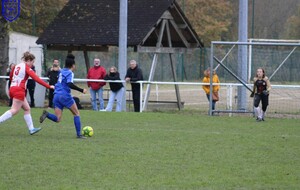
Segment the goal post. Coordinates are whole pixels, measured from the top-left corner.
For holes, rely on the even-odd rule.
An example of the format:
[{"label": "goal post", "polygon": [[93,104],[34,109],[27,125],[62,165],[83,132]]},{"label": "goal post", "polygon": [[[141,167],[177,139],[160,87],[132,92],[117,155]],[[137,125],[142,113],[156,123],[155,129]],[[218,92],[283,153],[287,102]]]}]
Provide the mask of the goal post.
[{"label": "goal post", "polygon": [[[286,47],[293,48],[289,53],[276,68],[270,76],[271,80],[278,71],[297,49],[300,45],[300,40],[278,40],[256,39],[249,39],[249,42],[239,42],[219,41],[215,41],[211,42],[210,68],[211,70],[221,68],[218,66],[221,66],[231,75],[240,83],[251,92],[253,90],[246,84],[251,82],[251,76],[252,70],[251,72],[252,64],[253,48],[258,46],[263,47],[271,47],[269,46],[278,47]],[[249,46],[248,55],[249,59],[248,60],[248,72],[247,70],[248,75],[247,77],[248,81],[243,81],[239,75],[233,71],[228,68],[223,62],[227,59],[232,50],[236,46],[242,46],[246,45]],[[244,113],[253,112],[253,106],[251,109],[247,108],[247,110],[212,110],[212,101],[210,101],[210,116],[214,112],[239,112]],[[222,47],[227,46],[232,46],[230,50],[225,55],[223,58],[218,58],[215,51],[220,45],[222,49]],[[212,82],[211,80],[210,89],[210,100],[212,100]],[[247,97],[241,101],[248,102]],[[215,66],[214,62],[217,62],[217,66]],[[242,63],[237,63],[236,67],[237,66]]]}]

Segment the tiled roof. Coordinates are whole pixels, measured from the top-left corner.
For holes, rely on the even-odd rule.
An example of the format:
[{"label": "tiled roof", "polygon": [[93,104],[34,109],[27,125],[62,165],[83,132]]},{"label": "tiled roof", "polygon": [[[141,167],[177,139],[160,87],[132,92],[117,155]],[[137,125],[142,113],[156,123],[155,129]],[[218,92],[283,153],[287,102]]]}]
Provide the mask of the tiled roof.
[{"label": "tiled roof", "polygon": [[[105,46],[108,45],[118,45],[119,35],[119,8],[120,4],[118,0],[70,0],[53,21],[44,31],[38,39],[36,43],[40,44],[71,45],[75,46],[86,45],[90,46],[97,45]],[[171,9],[173,5],[179,6],[174,0],[128,0],[128,40],[127,42],[128,46],[134,46],[139,45],[152,28],[155,26],[160,18],[166,10]]]}]

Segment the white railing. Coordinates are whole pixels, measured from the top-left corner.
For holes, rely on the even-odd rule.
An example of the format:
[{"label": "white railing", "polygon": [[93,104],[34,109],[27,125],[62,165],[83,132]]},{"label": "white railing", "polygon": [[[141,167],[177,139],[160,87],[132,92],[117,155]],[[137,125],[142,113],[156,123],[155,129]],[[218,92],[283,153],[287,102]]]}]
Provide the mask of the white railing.
[{"label": "white railing", "polygon": [[[300,85],[272,85],[271,97],[270,98],[273,103],[271,104],[281,104],[281,106],[288,106],[284,109],[289,109],[289,104],[293,106],[296,104],[300,107],[298,102],[300,94],[298,90],[300,90]],[[158,86],[163,85],[170,85],[189,86],[188,89],[192,86],[196,86],[202,87],[202,85],[206,85],[209,83],[195,82],[173,82],[151,81],[153,82],[145,81],[139,81],[135,83],[139,83],[141,85],[140,100],[140,110],[141,112],[145,111],[146,103],[144,100],[145,92],[143,88],[145,84],[155,85],[155,88],[152,89],[153,95],[158,103],[160,101],[161,89],[158,88]],[[222,109],[228,111],[226,112],[234,111],[234,102],[236,94],[233,90],[244,85],[237,83],[219,83],[223,95],[220,101],[224,105]],[[108,80],[103,80],[83,79],[75,78],[74,81],[75,82],[83,83],[88,81],[95,82],[111,82],[115,83],[119,82],[126,83],[125,80],[112,81]],[[280,112],[282,108],[276,108],[275,112]],[[247,86],[252,88],[253,84],[246,84]],[[42,77],[43,80],[48,80],[48,77]],[[6,76],[0,76],[0,78],[9,78]],[[205,94],[203,91],[201,93]],[[212,84],[215,85],[217,84]]]}]

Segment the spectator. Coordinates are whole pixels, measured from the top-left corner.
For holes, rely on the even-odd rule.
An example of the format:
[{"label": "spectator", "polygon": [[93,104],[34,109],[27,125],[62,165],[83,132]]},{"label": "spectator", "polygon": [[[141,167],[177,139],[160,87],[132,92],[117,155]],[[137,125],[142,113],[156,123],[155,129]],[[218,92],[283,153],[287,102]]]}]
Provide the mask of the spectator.
[{"label": "spectator", "polygon": [[[124,93],[124,87],[122,83],[121,82],[119,83],[111,82],[109,83],[110,87],[110,94],[108,104],[107,103],[106,111],[112,111],[113,105],[116,98],[116,112],[118,112],[122,111],[122,101]],[[109,70],[109,73],[103,78],[106,80],[121,80],[120,77],[119,72],[118,72],[116,67],[112,66]]]},{"label": "spectator", "polygon": [[[48,70],[46,74],[46,75],[49,79],[49,85],[55,85],[57,82],[60,71],[60,66],[59,66],[60,64],[58,59],[54,59],[52,65]],[[53,108],[53,104],[54,90],[52,89],[49,90],[48,99],[48,108]]]},{"label": "spectator", "polygon": [[[215,85],[213,86],[212,101],[212,110],[215,110],[215,106],[217,101],[219,101],[219,91],[220,87],[219,85]],[[210,83],[210,68],[207,68],[204,72],[204,77],[202,81],[204,83]],[[208,101],[210,101],[210,85],[203,85],[202,87],[206,94]],[[218,76],[215,71],[213,71],[213,75],[212,80],[213,83],[220,83]]]},{"label": "spectator", "polygon": [[[88,87],[90,88],[91,102],[93,110],[98,111],[97,98],[97,94],[98,96],[98,98],[100,106],[99,107],[100,111],[104,111],[103,89],[103,86],[107,83],[103,82],[87,82]],[[106,72],[105,68],[100,65],[100,60],[99,58],[95,58],[94,61],[94,66],[88,70],[87,79],[104,79]]]},{"label": "spectator", "polygon": [[[254,109],[257,121],[265,121],[265,113],[267,109],[269,101],[269,94],[271,87],[271,86],[270,82],[268,78],[265,74],[265,72],[263,68],[258,68],[256,74],[256,75],[254,78],[254,82],[253,91],[250,97],[254,97]],[[260,101],[262,104],[262,109],[260,109],[259,105]]]},{"label": "spectator", "polygon": [[[12,71],[16,64],[12,63],[11,63],[7,69],[7,76],[10,76],[11,71]],[[7,79],[8,83],[7,86],[8,84],[8,91],[11,85],[11,80],[9,78]],[[12,104],[12,98],[9,98],[9,105],[11,108]]]},{"label": "spectator", "polygon": [[[35,107],[35,102],[34,95],[36,84],[35,80],[34,80],[30,77],[29,76],[27,83],[27,89],[29,93],[30,99],[30,107]],[[32,66],[31,69],[35,72],[36,72],[35,67],[36,66]]]},{"label": "spectator", "polygon": [[136,112],[140,112],[140,84],[138,83],[133,83],[137,81],[143,80],[143,76],[142,71],[138,66],[135,60],[131,60],[129,64],[129,67],[126,74],[125,79],[127,82],[131,82],[132,91],[134,107],[134,111]]}]

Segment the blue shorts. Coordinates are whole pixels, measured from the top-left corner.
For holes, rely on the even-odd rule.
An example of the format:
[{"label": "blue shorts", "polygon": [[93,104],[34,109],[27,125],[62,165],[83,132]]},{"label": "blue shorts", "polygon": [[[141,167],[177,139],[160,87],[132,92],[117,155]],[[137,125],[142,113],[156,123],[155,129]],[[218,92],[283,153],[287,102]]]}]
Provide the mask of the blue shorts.
[{"label": "blue shorts", "polygon": [[53,100],[54,109],[55,108],[59,108],[61,111],[65,107],[69,109],[70,109],[70,108],[75,102],[72,96],[67,95],[63,95],[55,94]]}]

